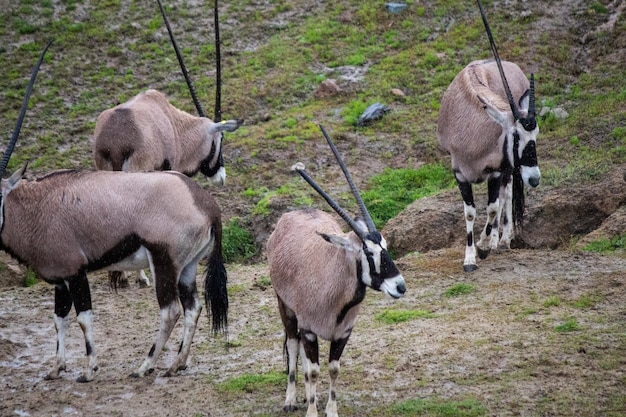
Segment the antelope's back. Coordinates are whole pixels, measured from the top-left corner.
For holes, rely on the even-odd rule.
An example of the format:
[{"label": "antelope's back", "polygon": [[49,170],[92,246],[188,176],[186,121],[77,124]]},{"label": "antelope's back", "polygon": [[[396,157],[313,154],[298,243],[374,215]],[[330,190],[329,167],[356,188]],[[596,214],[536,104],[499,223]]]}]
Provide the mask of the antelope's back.
[{"label": "antelope's back", "polygon": [[[325,340],[334,337],[329,333],[334,330],[334,319],[329,329],[328,317],[336,317],[343,306],[349,303],[353,296],[356,285],[356,262],[353,252],[347,252],[324,240],[318,233],[345,235],[334,218],[328,213],[318,210],[305,210],[283,213],[267,243],[267,253],[272,285],[278,296],[288,307],[295,311],[301,325],[315,332]],[[354,312],[354,317],[358,311],[358,307]],[[350,235],[358,239],[352,232]],[[320,315],[321,310],[326,313]]]},{"label": "antelope's back", "polygon": [[175,140],[176,134],[172,120],[172,109],[176,110],[167,100],[164,95],[155,90],[146,90],[126,102],[104,111],[97,117],[94,135],[93,150],[96,168],[102,170],[120,170],[125,169],[125,163],[129,158],[133,158],[130,170],[139,171],[160,170],[164,159],[173,159],[176,153]]},{"label": "antelope's back", "polygon": [[[442,97],[438,120],[437,136],[441,146],[451,154],[453,169],[460,170],[467,179],[472,181],[482,174],[481,172],[485,166],[499,167],[501,158],[501,145],[499,141],[502,131],[501,126],[490,118],[477,97],[478,96],[488,101],[501,111],[511,113],[511,122],[513,118],[496,62],[492,60],[485,60],[471,62],[456,76]],[[529,87],[529,83],[525,75],[516,64],[506,61],[501,62],[516,104]]]},{"label": "antelope's back", "polygon": [[14,255],[30,265],[44,277],[72,276],[82,267],[93,262],[131,238],[159,244],[176,256],[205,244],[211,227],[216,223],[221,229],[219,208],[211,195],[184,175],[174,172],[132,173],[105,171],[59,171],[39,179],[21,184],[8,195],[5,204],[5,220],[1,239]]}]

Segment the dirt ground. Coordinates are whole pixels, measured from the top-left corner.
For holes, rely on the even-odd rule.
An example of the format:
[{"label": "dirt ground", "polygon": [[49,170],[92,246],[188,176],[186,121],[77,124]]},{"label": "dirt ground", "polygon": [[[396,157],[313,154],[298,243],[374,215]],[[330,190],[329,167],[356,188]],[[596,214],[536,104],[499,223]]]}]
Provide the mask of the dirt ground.
[{"label": "dirt ground", "polygon": [[[398,302],[370,290],[343,358],[338,393],[340,416],[393,415],[390,406],[407,400],[454,401],[473,399],[482,405],[487,416],[617,416],[626,413],[626,257],[618,255],[606,256],[568,251],[516,250],[489,256],[472,275],[462,273],[462,248],[408,255],[396,261],[407,281],[407,295]],[[0,288],[0,416],[216,416],[283,415],[284,383],[235,392],[225,391],[220,383],[248,374],[284,373],[283,334],[265,263],[250,266],[228,265],[231,308],[228,339],[212,336],[206,315],[201,318],[186,371],[173,378],[160,377],[174,359],[182,325],[180,321],[154,373],[140,380],[129,377],[152,345],[158,326],[157,304],[152,288],[129,287],[112,293],[104,275],[91,277],[95,316],[95,339],[100,368],[94,382],[82,384],[75,381],[85,363],[82,333],[74,318],[67,339],[68,370],[59,381],[43,380],[54,363],[53,287],[41,282],[29,288],[18,286]],[[389,309],[414,309],[432,313],[428,317],[389,325],[375,319],[376,314]],[[321,409],[327,400],[327,376],[325,359],[329,344],[321,343],[322,373],[319,392]],[[447,297],[444,291],[459,283],[471,284],[475,291],[458,297]],[[558,332],[555,327],[573,318],[579,327],[572,332]],[[298,398],[303,400],[302,376],[298,377]],[[305,415],[304,406],[293,415]]]}]

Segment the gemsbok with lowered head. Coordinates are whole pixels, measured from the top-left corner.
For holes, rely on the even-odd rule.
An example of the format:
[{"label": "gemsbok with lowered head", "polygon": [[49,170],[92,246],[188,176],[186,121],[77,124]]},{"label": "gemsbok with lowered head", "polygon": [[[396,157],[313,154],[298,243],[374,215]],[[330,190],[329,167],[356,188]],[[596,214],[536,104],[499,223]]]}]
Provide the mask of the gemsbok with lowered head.
[{"label": "gemsbok with lowered head", "polygon": [[[535,108],[534,75],[530,74],[530,83],[517,64],[500,60],[481,2],[477,0],[495,60],[475,61],[466,66],[454,79],[443,96],[438,119],[437,137],[441,146],[450,153],[452,166],[463,200],[467,239],[464,263],[464,271],[469,272],[476,270],[476,248],[481,259],[485,259],[491,249],[509,249],[514,235],[514,228],[522,227],[524,207],[524,184],[533,188],[539,185],[540,179],[536,150],[536,142],[538,131]],[[472,185],[486,180],[488,189],[487,222],[476,246],[474,238],[474,223],[476,216]],[[498,234],[502,223],[502,236]]]},{"label": "gemsbok with lowered head", "polygon": [[[226,327],[228,303],[226,288],[227,275],[223,264],[221,211],[214,198],[191,179],[177,172],[132,173],[103,171],[59,170],[32,181],[22,180],[26,166],[1,182],[0,244],[2,249],[33,269],[37,275],[55,287],[54,321],[57,333],[56,362],[46,378],[57,379],[66,368],[65,335],[70,322],[69,314],[73,305],[84,336],[88,365],[77,381],[93,381],[97,367],[93,329],[93,311],[87,273],[98,270],[137,270],[149,267],[154,278],[156,295],[160,310],[160,326],[154,343],[145,359],[132,375],[142,377],[153,371],[156,362],[182,312],[184,323],[183,335],[177,357],[164,375],[170,376],[185,368],[190,348],[202,307],[197,291],[196,273],[199,262],[206,257],[205,298],[208,312],[212,315],[214,332]],[[0,164],[0,177],[4,173],[19,133],[35,77],[43,59],[47,46],[35,67],[15,130]]]},{"label": "gemsbok with lowered head", "polygon": [[[123,103],[103,112],[97,117],[93,145],[93,151],[96,169],[102,170],[146,171],[173,170],[181,172],[188,176],[193,176],[199,171],[213,181],[224,185],[226,175],[222,153],[223,132],[234,132],[243,124],[243,120],[212,121],[206,116],[198,98],[177,45],[163,7],[159,0],[159,6],[183,73],[199,116],[194,116],[173,106],[162,93],[152,89],[143,92]],[[216,101],[216,116],[221,117],[220,103]],[[221,87],[221,81],[218,77],[218,92]]]},{"label": "gemsbok with lowered head", "polygon": [[272,285],[277,295],[279,310],[286,334],[285,344],[288,362],[288,382],[284,407],[287,412],[296,409],[296,369],[298,353],[301,357],[304,373],[308,417],[317,416],[316,388],[320,372],[318,348],[318,337],[331,342],[329,357],[330,386],[326,412],[329,417],[337,417],[336,383],[340,368],[339,360],[351,334],[361,303],[365,297],[366,287],[383,292],[394,298],[400,298],[406,293],[405,282],[387,250],[386,242],[375,226],[342,159],[324,128],[320,126],[324,135],[345,175],[360,208],[362,218],[353,219],[316,184],[304,170],[303,164],[298,163],[293,167],[328,203],[350,227],[351,231],[346,234],[334,217],[324,211],[312,210],[292,211],[281,216],[267,243],[267,254]]},{"label": "gemsbok with lowered head", "polygon": [[[228,120],[221,123],[221,107],[220,100],[221,78],[219,70],[216,86],[216,121],[214,122],[207,117],[199,100],[168,20],[162,2],[158,0],[158,4],[183,74],[195,106],[200,118],[178,109],[169,102],[165,95],[153,88],[139,94],[122,104],[102,112],[96,122],[93,145],[93,154],[96,169],[114,171],[150,171],[175,170],[192,177],[199,171],[214,182],[224,184],[226,177],[222,152],[222,144],[225,132],[236,131],[244,120]],[[137,281],[144,285],[149,285],[149,280],[143,271],[140,271]],[[119,281],[120,271],[111,272],[111,280],[114,286]],[[219,33],[216,25],[216,43],[219,43]],[[219,53],[216,64],[220,66]]]}]

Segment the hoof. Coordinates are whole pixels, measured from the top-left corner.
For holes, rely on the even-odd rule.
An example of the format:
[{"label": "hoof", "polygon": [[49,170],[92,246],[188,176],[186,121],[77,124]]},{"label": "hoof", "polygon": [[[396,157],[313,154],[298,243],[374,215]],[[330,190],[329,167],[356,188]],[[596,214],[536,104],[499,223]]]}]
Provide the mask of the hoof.
[{"label": "hoof", "polygon": [[470,265],[465,265],[463,266],[464,272],[472,272],[476,270],[478,268],[477,265],[473,264],[468,264]]},{"label": "hoof", "polygon": [[294,405],[285,405],[283,408],[284,411],[287,412],[292,412],[297,410],[297,407]]},{"label": "hoof", "polygon": [[479,258],[484,260],[485,259],[486,259],[490,252],[490,249],[488,249],[484,250],[478,247],[477,246],[477,250]]},{"label": "hoof", "polygon": [[80,383],[84,383],[89,382],[93,380],[93,378],[88,378],[84,375],[80,375],[76,380],[76,382]]}]

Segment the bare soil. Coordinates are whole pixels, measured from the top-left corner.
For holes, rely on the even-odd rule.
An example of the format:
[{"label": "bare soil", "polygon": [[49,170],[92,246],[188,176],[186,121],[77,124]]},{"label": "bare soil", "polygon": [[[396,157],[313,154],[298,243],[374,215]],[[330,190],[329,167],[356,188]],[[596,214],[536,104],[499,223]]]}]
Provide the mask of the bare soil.
[{"label": "bare soil", "polygon": [[[413,399],[429,401],[458,401],[473,398],[485,407],[486,415],[509,416],[618,416],[626,412],[626,258],[565,251],[519,250],[494,254],[480,264],[479,270],[471,274],[462,273],[462,248],[407,255],[397,261],[407,281],[408,294],[398,302],[369,290],[357,325],[343,357],[338,399],[340,416],[395,415],[388,410],[392,404]],[[59,381],[43,380],[54,362],[53,288],[43,282],[29,288],[16,286],[0,289],[0,415],[37,416],[155,416],[183,415],[212,416],[281,415],[286,382],[237,392],[225,391],[220,383],[240,376],[284,372],[285,365],[282,353],[283,335],[272,289],[266,286],[267,264],[229,265],[230,319],[228,339],[212,336],[207,318],[201,318],[186,371],[168,379],[161,376],[175,356],[182,324],[177,326],[154,373],[142,379],[128,377],[149,350],[158,328],[158,308],[152,288],[131,287],[112,293],[104,274],[92,277],[95,318],[95,339],[100,368],[94,381],[83,385],[74,381],[85,364],[83,338],[78,323],[72,323],[68,336],[68,370]],[[386,325],[374,316],[385,309],[417,309],[433,313],[433,317]],[[321,408],[327,399],[326,342],[321,346],[322,377],[319,391]],[[475,287],[471,294],[448,298],[444,291],[461,282]],[[579,329],[561,333],[554,328],[574,317]],[[298,397],[303,399],[304,391],[300,376]],[[304,407],[294,415],[305,415]]]}]

